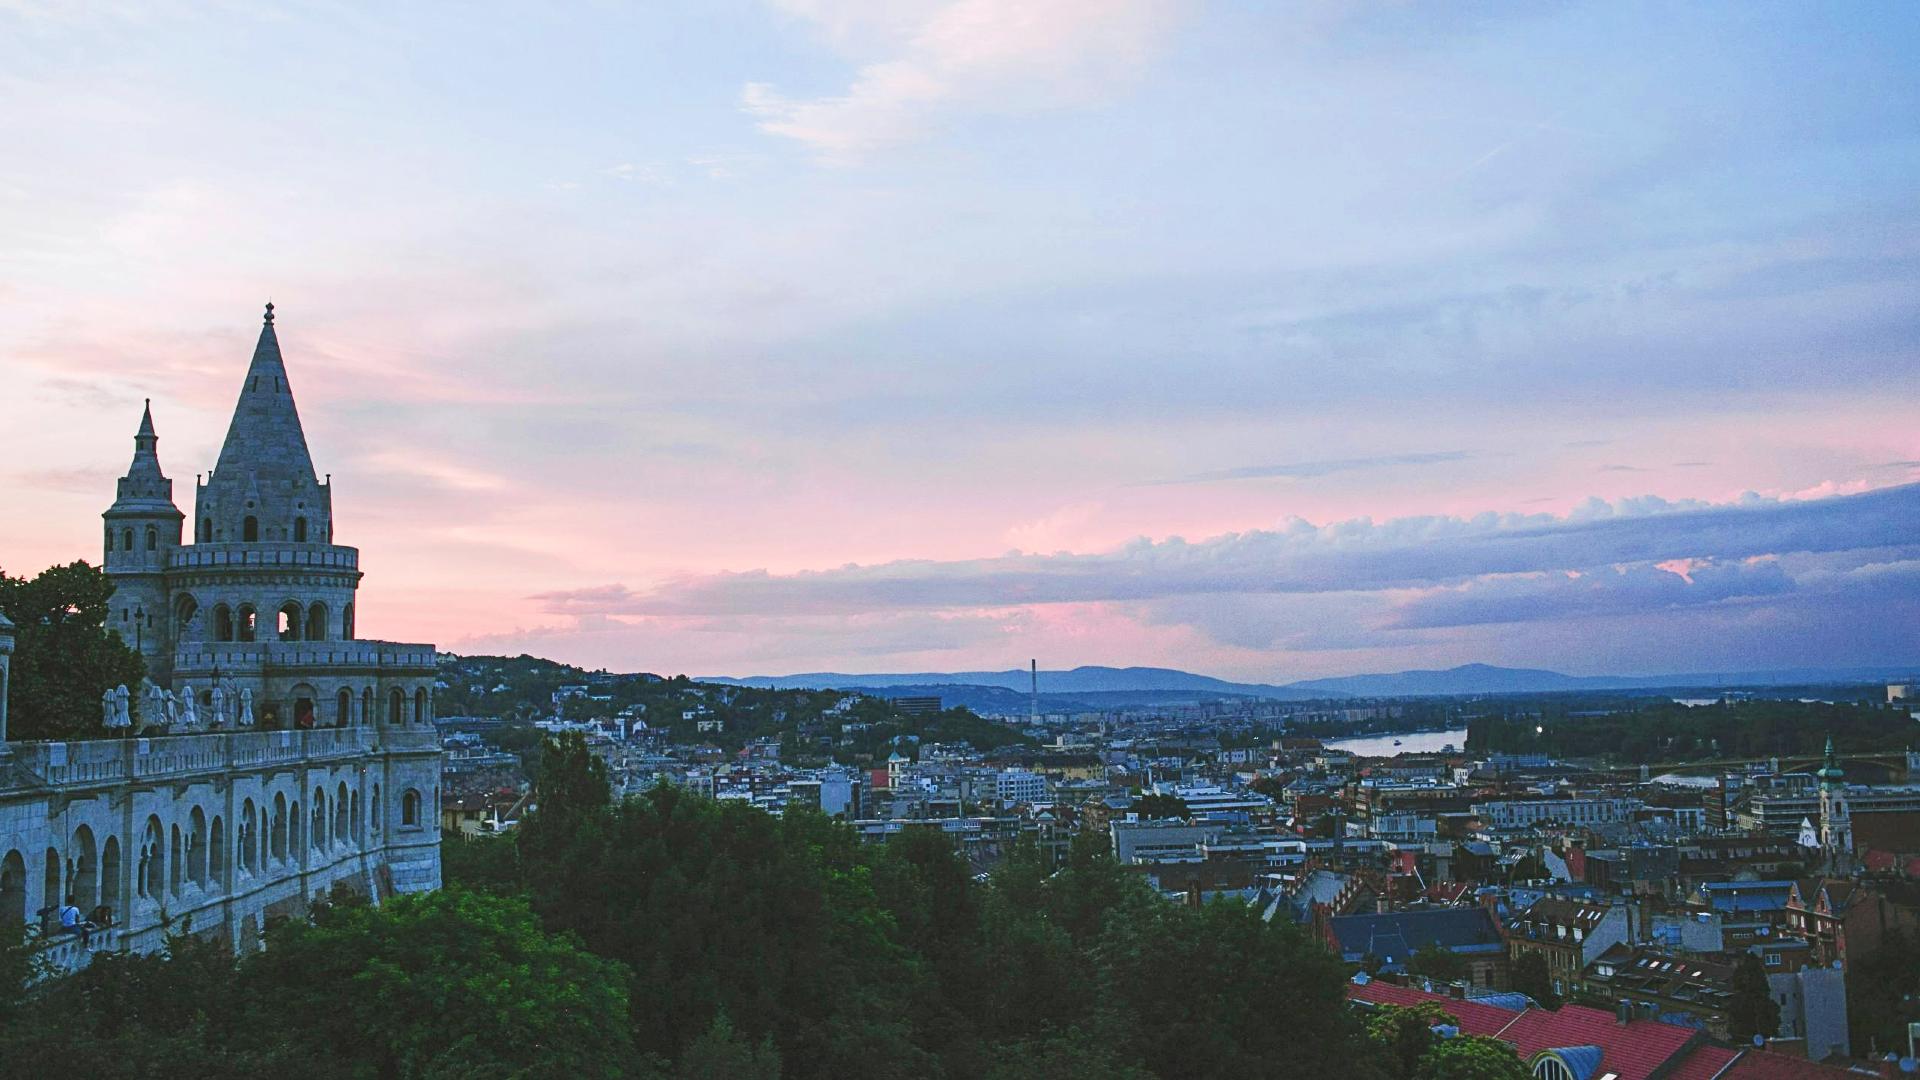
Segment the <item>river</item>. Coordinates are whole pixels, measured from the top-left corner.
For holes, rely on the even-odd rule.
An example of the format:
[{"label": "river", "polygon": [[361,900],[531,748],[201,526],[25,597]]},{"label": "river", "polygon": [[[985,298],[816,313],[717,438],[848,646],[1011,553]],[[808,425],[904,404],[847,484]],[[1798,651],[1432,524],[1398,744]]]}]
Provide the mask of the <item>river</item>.
[{"label": "river", "polygon": [[1385,757],[1403,753],[1430,753],[1442,751],[1450,745],[1456,751],[1464,749],[1467,733],[1465,728],[1442,731],[1373,736],[1329,741],[1324,744],[1327,748],[1347,751],[1359,756]]}]

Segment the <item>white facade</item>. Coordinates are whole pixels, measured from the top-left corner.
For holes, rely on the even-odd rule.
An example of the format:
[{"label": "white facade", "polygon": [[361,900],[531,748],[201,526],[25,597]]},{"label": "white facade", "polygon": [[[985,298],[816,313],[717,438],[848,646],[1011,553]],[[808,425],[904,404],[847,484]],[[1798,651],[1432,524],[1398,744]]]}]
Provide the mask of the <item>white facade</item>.
[{"label": "white facade", "polygon": [[[338,886],[375,898],[439,887],[440,748],[432,721],[435,647],[359,639],[353,613],[360,574],[356,549],[333,544],[332,485],[315,477],[281,357],[270,306],[216,469],[197,488],[196,524],[185,544],[170,481],[161,471],[151,410],[142,418],[130,467],[104,517],[105,570],[115,586],[107,625],[146,658],[152,684],[103,703],[103,723],[136,731],[102,730],[97,740],[7,743],[6,666],[13,636],[0,625],[0,918],[31,920],[68,898],[111,928],[93,935],[92,949],[151,950],[173,932],[219,935],[242,951],[253,946],[266,918],[295,915]],[[53,960],[70,968],[87,960],[74,940],[52,947]]]}]

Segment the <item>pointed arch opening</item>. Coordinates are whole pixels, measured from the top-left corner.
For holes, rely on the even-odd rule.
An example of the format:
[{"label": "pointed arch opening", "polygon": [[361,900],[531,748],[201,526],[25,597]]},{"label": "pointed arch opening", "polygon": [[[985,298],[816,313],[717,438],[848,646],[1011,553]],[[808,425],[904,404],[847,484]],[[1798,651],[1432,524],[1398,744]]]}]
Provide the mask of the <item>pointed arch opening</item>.
[{"label": "pointed arch opening", "polygon": [[0,920],[9,923],[25,923],[27,911],[26,886],[26,870],[24,858],[19,850],[9,850],[0,861]]},{"label": "pointed arch opening", "polygon": [[121,847],[117,837],[109,836],[103,845],[100,866],[100,891],[97,903],[111,914],[113,907],[118,901],[121,889]]},{"label": "pointed arch opening", "polygon": [[303,610],[297,602],[290,601],[282,605],[277,614],[276,632],[280,641],[300,641],[304,615]]},{"label": "pointed arch opening", "polygon": [[304,634],[306,641],[321,641],[327,639],[328,633],[329,610],[324,603],[316,601],[309,605],[306,615]]},{"label": "pointed arch opening", "polygon": [[75,829],[71,837],[67,857],[67,893],[74,896],[76,905],[84,911],[90,910],[98,901],[99,881],[95,850],[95,838],[89,826],[82,824]]},{"label": "pointed arch opening", "polygon": [[253,516],[248,516],[243,519],[242,538],[246,542],[257,542],[259,538],[259,528],[258,519]]},{"label": "pointed arch opening", "polygon": [[294,523],[293,535],[294,542],[306,542],[308,539],[308,520],[304,517],[297,517]]}]

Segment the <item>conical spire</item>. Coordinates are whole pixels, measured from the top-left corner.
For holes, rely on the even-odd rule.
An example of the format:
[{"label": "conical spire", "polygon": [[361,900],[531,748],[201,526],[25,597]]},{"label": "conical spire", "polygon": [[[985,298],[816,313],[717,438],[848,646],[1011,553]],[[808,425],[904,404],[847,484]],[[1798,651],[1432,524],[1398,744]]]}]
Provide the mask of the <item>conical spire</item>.
[{"label": "conical spire", "polygon": [[273,305],[267,305],[260,335],[215,470],[215,478],[242,482],[248,474],[256,474],[265,485],[278,481],[313,486],[316,477],[282,357],[274,326]]},{"label": "conical spire", "polygon": [[1844,772],[1836,755],[1833,737],[1829,734],[1825,745],[1822,768],[1815,773],[1823,786],[1840,786],[1844,781]]}]

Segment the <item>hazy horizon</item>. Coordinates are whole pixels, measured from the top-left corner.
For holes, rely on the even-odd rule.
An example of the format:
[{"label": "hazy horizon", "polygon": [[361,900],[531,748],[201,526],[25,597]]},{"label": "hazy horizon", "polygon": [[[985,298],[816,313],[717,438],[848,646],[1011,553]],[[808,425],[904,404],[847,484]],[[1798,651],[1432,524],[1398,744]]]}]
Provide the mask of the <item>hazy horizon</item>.
[{"label": "hazy horizon", "polygon": [[337,540],[363,551],[362,634],[624,670],[891,672],[1151,665],[1262,683],[1483,663],[1590,675],[1898,666],[1920,659],[1920,182],[1920,8],[1736,4],[1252,9],[1166,0],[723,1],[687,11],[413,5],[396,11],[0,3],[0,561],[10,575],[99,554],[99,524],[148,397],[179,503],[213,462],[268,298],[317,468],[334,476]]}]

